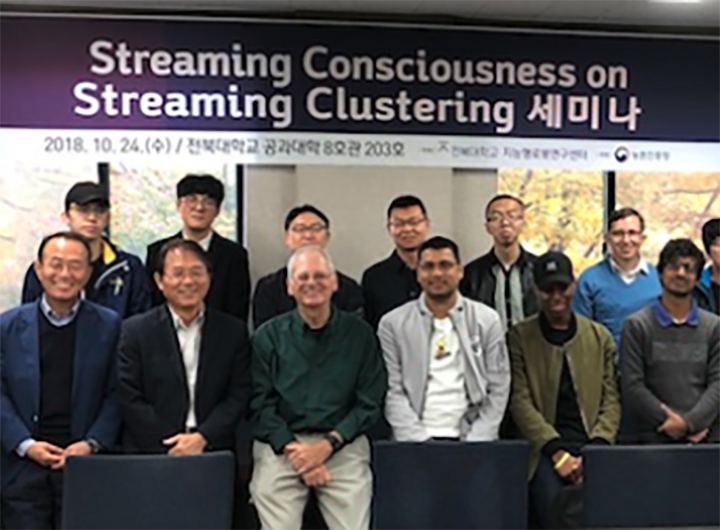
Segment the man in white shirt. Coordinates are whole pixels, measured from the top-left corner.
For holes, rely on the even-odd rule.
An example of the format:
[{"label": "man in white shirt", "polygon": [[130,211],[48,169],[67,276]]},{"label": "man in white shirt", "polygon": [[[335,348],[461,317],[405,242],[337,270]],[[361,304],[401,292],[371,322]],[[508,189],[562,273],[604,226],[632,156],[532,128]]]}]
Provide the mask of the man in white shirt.
[{"label": "man in white shirt", "polygon": [[510,368],[501,320],[496,311],[481,303],[463,297],[458,290],[463,273],[457,245],[445,237],[432,237],[419,248],[418,279],[423,291],[419,299],[405,304],[385,315],[380,321],[378,331],[389,379],[385,413],[396,440],[416,442],[438,439],[448,439],[468,441],[496,441],[508,400],[510,388]]}]

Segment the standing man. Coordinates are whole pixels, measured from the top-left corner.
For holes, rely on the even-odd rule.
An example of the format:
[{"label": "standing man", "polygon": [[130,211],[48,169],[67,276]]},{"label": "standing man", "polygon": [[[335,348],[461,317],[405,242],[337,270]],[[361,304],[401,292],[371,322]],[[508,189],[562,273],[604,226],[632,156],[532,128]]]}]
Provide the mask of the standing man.
[{"label": "standing man", "polygon": [[646,237],[644,233],[645,223],[640,213],[631,208],[621,208],[610,215],[608,222],[608,230],[605,239],[609,249],[609,256],[602,261],[584,271],[580,276],[573,300],[573,309],[576,313],[606,326],[611,333],[615,342],[619,344],[622,326],[628,316],[646,306],[660,295],[660,285],[656,269],[642,258],[640,253],[642,244]]},{"label": "standing man", "polygon": [[571,261],[561,252],[548,252],[537,259],[534,270],[540,313],[514,326],[507,335],[512,367],[512,388],[510,411],[520,433],[530,443],[530,497],[543,528],[557,528],[557,515],[551,508],[563,486],[582,482],[583,471],[582,448],[589,443],[611,444],[615,442],[620,420],[620,405],[614,372],[615,344],[606,328],[571,311],[571,302],[576,285]]},{"label": "standing man", "polygon": [[498,313],[505,330],[509,329],[512,325],[536,313],[538,309],[532,278],[532,271],[536,256],[528,252],[520,245],[519,237],[525,225],[525,206],[521,200],[511,195],[501,194],[491,199],[486,208],[486,231],[493,237],[493,248],[486,254],[469,263],[465,269],[461,292],[465,297],[479,301],[495,309]]},{"label": "standing man", "polygon": [[11,310],[0,316],[1,433],[0,474],[2,478],[1,527],[5,529],[43,529],[60,528],[62,501],[63,469],[67,457],[90,455],[114,445],[120,424],[114,385],[115,355],[121,322],[116,312],[82,299],[81,292],[92,272],[90,244],[75,232],[61,232],[46,237],[40,244],[35,270],[42,289],[40,299]]},{"label": "standing man", "polygon": [[705,441],[720,442],[720,317],[699,308],[692,293],[701,275],[704,262],[703,253],[688,239],[676,239],[667,243],[661,252],[658,265],[663,294],[648,306],[628,318],[623,329],[621,347],[622,385],[625,410],[634,416],[637,424],[636,441],[651,443],[675,442],[694,443]]},{"label": "standing man", "polygon": [[702,238],[705,250],[709,258],[711,263],[703,270],[701,279],[694,293],[696,298],[703,308],[720,316],[720,218],[709,219],[703,226],[702,231]]},{"label": "standing man", "polygon": [[377,339],[371,327],[364,321],[333,306],[332,296],[339,284],[330,256],[319,246],[307,246],[296,250],[288,262],[287,289],[297,302],[297,308],[273,319],[258,329],[253,338],[253,395],[254,465],[251,490],[263,529],[299,528],[310,488],[316,490],[321,513],[330,528],[369,529],[372,491],[369,442],[364,432],[379,419],[387,384],[387,377]]},{"label": "standing man", "polygon": [[[286,246],[293,252],[305,246],[313,245],[325,248],[329,242],[331,236],[329,219],[323,212],[311,205],[303,205],[294,208],[287,214],[284,225]],[[296,301],[288,291],[288,282],[287,269],[285,267],[260,279],[256,287],[253,302],[253,322],[255,329],[265,322],[276,316],[283,314],[295,308]],[[361,315],[363,310],[363,301],[362,290],[356,281],[336,270],[338,286],[334,293],[332,302],[338,309]]]},{"label": "standing man", "polygon": [[430,228],[430,222],[424,205],[420,199],[414,196],[408,195],[395,198],[387,209],[387,227],[396,247],[390,256],[365,270],[361,281],[365,306],[365,318],[376,329],[382,316],[393,309],[419,296],[421,290],[417,280],[418,249],[425,239]]},{"label": "standing man", "polygon": [[[85,237],[89,242],[91,250],[91,272],[84,289],[84,298],[113,310],[123,318],[142,313],[150,308],[150,290],[145,269],[138,257],[118,249],[108,240],[103,237],[110,220],[110,202],[106,190],[95,182],[81,182],[72,186],[65,197],[65,210],[61,217],[72,232]],[[41,298],[42,288],[35,266],[31,266],[26,273],[22,293],[22,303],[28,303]]]},{"label": "standing man", "polygon": [[211,175],[188,175],[179,181],[176,187],[177,205],[183,224],[181,232],[168,238],[157,241],[148,246],[146,263],[153,289],[153,306],[162,305],[165,301],[162,292],[155,283],[154,276],[158,271],[158,255],[163,245],[171,239],[183,239],[197,242],[209,256],[213,271],[210,287],[205,302],[208,306],[234,316],[246,322],[248,318],[251,291],[248,256],[247,251],[241,245],[218,234],[211,228],[220,211],[224,197],[224,187],[221,181]]},{"label": "standing man", "polygon": [[418,276],[423,292],[419,300],[411,301],[388,313],[381,319],[378,331],[388,373],[389,386],[385,411],[395,439],[399,441],[421,442],[433,439],[448,439],[468,441],[493,441],[497,438],[510,393],[510,366],[501,322],[497,312],[485,305],[462,297],[457,290],[463,273],[457,245],[451,240],[437,236],[423,243],[419,250]]}]

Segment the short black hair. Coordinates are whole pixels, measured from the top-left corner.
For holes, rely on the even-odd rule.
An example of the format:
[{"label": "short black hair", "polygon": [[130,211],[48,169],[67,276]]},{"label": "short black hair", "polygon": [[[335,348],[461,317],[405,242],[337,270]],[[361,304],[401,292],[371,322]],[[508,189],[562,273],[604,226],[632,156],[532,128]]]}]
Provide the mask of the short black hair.
[{"label": "short black hair", "polygon": [[188,174],[177,183],[176,190],[177,198],[181,199],[186,196],[198,194],[199,195],[206,195],[216,201],[218,209],[221,206],[224,199],[224,185],[220,180],[209,174]]},{"label": "short black hair", "polygon": [[485,213],[486,219],[489,213],[490,208],[493,204],[501,200],[511,200],[515,202],[525,211],[525,205],[523,201],[519,198],[513,195],[509,194],[499,194],[490,199],[486,206]]},{"label": "short black hair", "polygon": [[666,267],[680,258],[690,258],[694,260],[695,264],[694,271],[697,279],[700,277],[705,263],[705,257],[701,250],[689,239],[683,238],[670,240],[661,250],[657,267],[658,273],[661,275]]},{"label": "short black hair", "polygon": [[405,195],[394,198],[387,209],[387,217],[390,218],[392,211],[396,209],[403,209],[417,206],[421,210],[423,215],[427,215],[427,212],[425,206],[422,201],[418,197],[411,195]]},{"label": "short black hair", "polygon": [[292,222],[300,215],[304,213],[312,213],[321,219],[328,229],[330,226],[330,222],[328,217],[324,213],[314,206],[308,204],[305,204],[292,208],[288,213],[285,219],[284,226],[285,231],[288,230]]},{"label": "short black hair", "polygon": [[87,239],[83,236],[77,233],[69,231],[60,231],[47,236],[43,238],[39,246],[37,256],[38,262],[42,263],[44,250],[48,243],[55,239],[65,239],[81,243],[87,252],[88,263],[91,263],[92,259],[92,252],[91,247]]},{"label": "short black hair", "polygon": [[208,274],[212,274],[212,264],[208,254],[197,242],[180,238],[173,238],[162,245],[157,257],[155,264],[154,271],[163,277],[165,263],[168,253],[176,249],[180,249],[194,254],[206,267]]},{"label": "short black hair", "polygon": [[418,259],[420,260],[424,251],[428,249],[438,250],[447,249],[451,249],[452,252],[457,262],[461,264],[459,247],[455,242],[448,238],[441,236],[435,236],[422,243],[418,250]]},{"label": "short black hair", "polygon": [[624,207],[614,211],[609,215],[607,225],[607,231],[609,232],[611,229],[613,224],[618,221],[626,218],[633,217],[633,216],[638,218],[640,222],[641,232],[644,232],[645,228],[645,221],[643,217],[636,209],[629,207]]},{"label": "short black hair", "polygon": [[720,218],[713,218],[704,223],[702,230],[702,238],[703,244],[707,254],[710,254],[710,248],[713,244],[716,239],[720,237]]}]

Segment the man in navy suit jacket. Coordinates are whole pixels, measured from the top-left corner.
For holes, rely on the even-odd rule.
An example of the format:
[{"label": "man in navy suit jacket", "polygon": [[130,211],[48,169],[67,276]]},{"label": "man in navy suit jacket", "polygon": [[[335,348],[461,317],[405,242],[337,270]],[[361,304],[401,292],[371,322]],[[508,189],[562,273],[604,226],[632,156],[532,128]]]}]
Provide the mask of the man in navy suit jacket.
[{"label": "man in navy suit jacket", "polygon": [[1,380],[0,427],[1,525],[3,530],[24,528],[43,529],[60,527],[62,499],[62,473],[66,458],[87,456],[114,445],[118,434],[120,419],[115,394],[115,362],[121,319],[114,311],[81,299],[80,294],[91,273],[90,244],[81,236],[67,231],[47,236],[41,243],[35,269],[45,292],[39,300],[11,310],[0,316],[0,370]]}]

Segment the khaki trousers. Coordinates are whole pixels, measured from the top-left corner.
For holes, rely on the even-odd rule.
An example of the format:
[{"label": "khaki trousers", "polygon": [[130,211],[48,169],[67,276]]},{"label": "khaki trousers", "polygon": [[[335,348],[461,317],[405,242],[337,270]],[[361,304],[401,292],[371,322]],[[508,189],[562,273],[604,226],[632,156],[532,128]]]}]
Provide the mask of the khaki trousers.
[{"label": "khaki trousers", "polygon": [[[330,482],[324,486],[316,488],[319,508],[330,530],[364,530],[369,528],[372,493],[372,474],[370,466],[370,446],[366,436],[360,436],[328,459],[325,464],[331,476]],[[250,488],[252,500],[256,507],[263,530],[297,530],[301,528],[303,512],[308,499],[309,489],[293,468],[287,456],[275,454],[269,444],[255,441],[253,447],[254,468]],[[321,436],[297,436],[300,442],[317,442]]]}]

